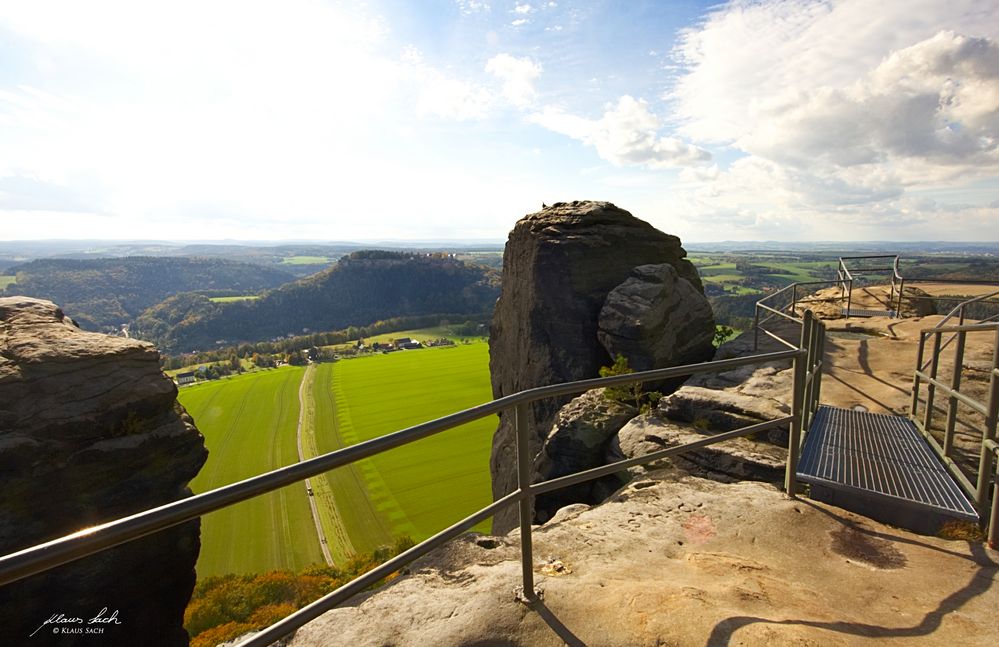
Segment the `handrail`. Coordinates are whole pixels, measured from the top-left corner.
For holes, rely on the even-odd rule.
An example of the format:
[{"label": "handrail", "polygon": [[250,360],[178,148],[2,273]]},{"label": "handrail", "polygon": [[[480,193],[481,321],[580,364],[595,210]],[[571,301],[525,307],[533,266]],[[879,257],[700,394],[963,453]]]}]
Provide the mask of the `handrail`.
[{"label": "handrail", "polygon": [[[989,483],[995,463],[994,449],[999,412],[999,322],[950,325],[942,325],[959,312],[963,321],[963,303],[935,326],[920,331],[910,408],[910,418],[962,488],[973,500],[976,509],[983,517],[989,494]],[[966,334],[978,332],[994,332],[993,362],[990,373],[990,386],[987,402],[983,403],[961,392]],[[963,404],[985,417],[976,482],[971,481],[952,457],[958,402]],[[946,422],[943,431],[942,445],[933,434],[934,401],[938,390],[948,401]],[[950,385],[938,379],[941,354],[947,344],[956,339],[954,364]],[[999,470],[995,477],[991,514],[989,520],[989,544],[995,546],[999,524]],[[924,365],[926,342],[932,338],[933,344],[929,359]],[[926,400],[920,397],[921,382],[926,382]],[[921,420],[919,414],[919,402],[925,402],[925,409]],[[942,344],[942,335],[952,333],[946,344]]]},{"label": "handrail", "polygon": [[[823,338],[824,326],[813,320],[810,310],[804,316],[801,346],[787,350],[526,389],[465,410],[206,492],[89,528],[0,557],[0,585],[11,583],[192,519],[316,475],[502,411],[515,411],[518,452],[518,489],[335,590],[240,643],[240,647],[262,647],[290,633],[403,566],[466,531],[508,505],[520,504],[521,550],[524,599],[533,599],[536,595],[533,584],[533,551],[531,541],[532,496],[691,450],[788,424],[790,428],[785,485],[791,497],[796,493],[795,474],[804,426],[816,409],[822,361],[815,363],[815,343]],[[578,393],[597,388],[672,378],[791,359],[795,375],[792,397],[792,415],[748,426],[689,443],[535,484],[530,483],[528,405],[544,398]]]},{"label": "handrail", "polygon": [[528,389],[443,417],[262,474],[248,479],[76,532],[60,538],[0,557],[0,586],[117,545],[187,521],[211,512],[377,454],[433,435],[516,406],[528,404],[548,397],[578,393],[597,388],[639,382],[658,381],[700,373],[722,371],[745,365],[792,359],[801,351],[788,350],[608,377],[604,377]]},{"label": "handrail", "polygon": [[[945,349],[953,342],[957,335],[957,331],[945,326],[946,322],[958,315],[959,325],[964,325],[965,317],[965,307],[970,304],[985,301],[995,296],[999,295],[999,290],[991,293],[968,299],[960,303],[956,306],[940,321],[934,327],[934,329],[939,329],[943,332],[953,332],[954,334],[947,341],[943,342],[940,348],[941,351]],[[979,322],[981,324],[996,318],[999,315],[995,315]],[[929,364],[917,366],[917,370],[923,370],[929,366]]]}]

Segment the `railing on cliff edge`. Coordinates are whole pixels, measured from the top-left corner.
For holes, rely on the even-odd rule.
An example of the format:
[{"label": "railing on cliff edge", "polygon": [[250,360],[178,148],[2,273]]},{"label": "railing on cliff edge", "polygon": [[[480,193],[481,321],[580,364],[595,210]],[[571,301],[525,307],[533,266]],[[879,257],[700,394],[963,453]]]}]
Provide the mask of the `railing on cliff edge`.
[{"label": "railing on cliff edge", "polygon": [[[83,530],[23,550],[0,557],[0,585],[8,584],[198,517],[202,515],[377,454],[419,440],[472,421],[504,411],[514,415],[516,423],[518,489],[497,500],[240,643],[240,647],[262,647],[284,637],[396,571],[477,525],[503,508],[516,503],[519,507],[523,602],[535,599],[532,540],[533,496],[711,445],[789,425],[789,438],[785,482],[786,492],[793,497],[797,491],[796,470],[805,430],[817,407],[821,379],[824,326],[808,312],[799,320],[801,331],[798,345],[788,344],[788,350],[527,389],[450,415],[253,477],[239,482]],[[721,433],[700,440],[538,483],[531,483],[532,459],[529,453],[529,405],[544,398],[576,394],[596,388],[669,379],[785,360],[792,361],[793,373],[791,415]]]},{"label": "railing on cliff edge", "polygon": [[[988,526],[988,543],[995,547],[999,541],[999,445],[996,440],[999,417],[999,322],[989,322],[999,317],[999,313],[970,325],[965,323],[966,306],[998,296],[998,291],[970,299],[959,304],[934,327],[921,330],[914,374],[909,417],[941,460],[952,477],[972,500],[976,509],[984,521],[984,510],[989,504],[989,480],[993,481],[990,520]],[[960,391],[965,365],[966,337],[968,333],[993,333],[993,354],[989,377],[988,400],[982,402]],[[984,417],[976,480],[974,484],[953,458],[955,429],[959,402]],[[942,443],[933,434],[933,414],[940,409],[934,405],[938,389],[947,399],[946,421],[942,431]],[[956,339],[950,384],[938,379],[942,352]],[[931,337],[933,341],[929,359],[924,363],[926,355],[926,343]],[[920,398],[921,384],[926,383],[926,398]],[[919,403],[925,404],[923,415],[919,415]],[[958,321],[957,325],[947,325],[955,316]],[[951,336],[943,342],[944,334]]]},{"label": "railing on cliff edge", "polygon": [[[965,324],[967,307],[979,303],[998,303],[992,299],[999,296],[997,291],[965,300],[958,304],[934,327],[921,330],[913,381],[909,417],[959,485],[972,500],[984,525],[989,504],[989,487],[992,480],[991,510],[988,519],[988,544],[993,547],[999,546],[999,443],[996,439],[999,425],[999,322],[989,323],[999,318],[999,312],[969,325]],[[754,320],[754,350],[758,350],[760,331],[788,348],[795,346],[776,331],[767,330],[764,326],[776,318],[801,324],[804,320],[796,316],[801,304],[831,301],[827,298],[798,298],[798,286],[838,284],[842,294],[832,300],[843,299],[850,303],[853,278],[843,261],[853,258],[895,258],[892,268],[867,268],[871,271],[892,271],[898,280],[898,293],[892,283],[892,298],[900,311],[904,280],[898,274],[898,256],[866,256],[841,258],[841,272],[837,280],[793,283],[757,302]],[[991,332],[995,335],[988,401],[981,402],[960,391],[964,362],[966,333]],[[959,401],[984,417],[976,480],[973,484],[953,458],[953,443]],[[932,419],[935,394],[938,388],[948,399],[947,415],[941,444],[933,435]],[[941,353],[956,339],[954,366],[950,385],[937,380]],[[803,413],[802,444],[810,423],[810,413]],[[818,352],[820,356],[824,345],[825,327],[820,325]],[[933,337],[933,345],[929,358],[924,362],[926,355],[926,341]],[[926,382],[927,394],[926,399],[920,398],[920,385]],[[964,283],[969,282],[926,279],[925,282]],[[819,382],[811,403],[817,407]],[[920,402],[926,403],[922,418],[918,414]],[[822,371],[821,356],[815,370]],[[955,317],[958,325],[946,325]],[[945,342],[941,339],[946,333],[952,334]],[[934,300],[943,300],[947,297],[925,297]],[[977,284],[992,284],[992,282],[973,281]],[[778,299],[782,295],[784,300],[783,306]],[[806,311],[805,319],[812,314]]]}]

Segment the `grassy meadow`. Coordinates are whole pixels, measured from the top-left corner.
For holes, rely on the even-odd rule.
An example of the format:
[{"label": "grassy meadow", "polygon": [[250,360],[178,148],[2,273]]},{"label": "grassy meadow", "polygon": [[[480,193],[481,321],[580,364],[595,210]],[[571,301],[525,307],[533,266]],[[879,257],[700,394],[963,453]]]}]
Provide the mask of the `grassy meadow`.
[{"label": "grassy meadow", "polygon": [[[351,537],[366,536],[354,546],[364,552],[394,536],[406,534],[418,542],[492,501],[488,461],[497,418],[490,417],[379,455],[360,463],[358,469],[374,512],[353,506],[345,507],[344,514]],[[328,451],[389,433],[491,400],[488,366],[488,346],[484,341],[456,346],[371,355],[333,364],[331,383],[336,423],[326,428],[337,432],[316,434],[320,451]],[[478,530],[488,531],[489,523],[482,525]],[[378,540],[379,532],[389,533]]]},{"label": "grassy meadow", "polygon": [[281,264],[292,265],[301,265],[324,264],[332,263],[332,258],[325,256],[308,256],[300,255],[286,257],[281,260]]},{"label": "grassy meadow", "polygon": [[[308,458],[479,404],[491,399],[487,343],[479,342],[454,346],[374,355],[331,363],[260,371],[181,388],[179,397],[206,438],[210,453],[206,465],[191,486],[197,493],[298,461],[296,429],[302,419],[303,454]],[[488,463],[495,416],[316,477],[311,481],[322,527],[335,563],[393,542],[402,535],[421,540],[492,501]],[[225,573],[259,573],[274,569],[298,569],[323,559],[304,484],[298,484],[203,517],[199,577]],[[300,386],[306,411],[299,407]],[[488,531],[488,522],[478,529]]]},{"label": "grassy meadow", "polygon": [[210,297],[210,301],[217,303],[230,303],[234,302],[256,300],[260,298],[258,295],[243,295],[241,296],[215,297]]},{"label": "grassy meadow", "polygon": [[[298,461],[296,431],[299,415],[298,389],[305,369],[301,367],[285,367],[182,388],[178,397],[205,436],[210,458],[191,484],[192,491],[199,493]],[[274,569],[296,569],[323,561],[304,486],[296,484],[207,515],[202,520],[202,547],[197,567],[199,577],[227,573],[251,573]]]},{"label": "grassy meadow", "polygon": [[16,276],[12,275],[0,275],[0,291],[11,285],[16,283]]}]

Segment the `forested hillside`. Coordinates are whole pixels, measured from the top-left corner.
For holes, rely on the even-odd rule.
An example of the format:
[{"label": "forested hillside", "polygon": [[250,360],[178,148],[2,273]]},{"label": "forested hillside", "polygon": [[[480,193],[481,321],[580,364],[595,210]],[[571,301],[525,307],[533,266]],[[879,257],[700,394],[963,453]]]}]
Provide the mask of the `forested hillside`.
[{"label": "forested hillside", "polygon": [[498,274],[493,270],[464,263],[449,256],[361,250],[343,258],[331,269],[263,293],[259,299],[226,303],[213,302],[200,295],[179,295],[145,312],[136,322],[135,332],[170,353],[215,347],[220,342],[227,344],[258,341],[282,336],[371,324],[381,319],[434,313],[475,314],[491,310],[498,295]]},{"label": "forested hillside", "polygon": [[101,259],[40,259],[10,268],[7,272],[16,276],[16,283],[4,290],[7,295],[24,295],[52,300],[62,306],[65,312],[86,329],[99,330],[120,326],[133,320],[146,309],[177,293],[195,291],[212,291],[219,294],[248,294],[279,286],[293,278],[284,271],[251,264],[214,258],[184,257],[128,257]]}]

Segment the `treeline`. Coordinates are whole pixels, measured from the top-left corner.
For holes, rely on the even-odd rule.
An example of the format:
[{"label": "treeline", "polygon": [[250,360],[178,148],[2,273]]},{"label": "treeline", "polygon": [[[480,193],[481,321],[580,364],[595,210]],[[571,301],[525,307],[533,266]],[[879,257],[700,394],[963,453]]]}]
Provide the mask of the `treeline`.
[{"label": "treeline", "polygon": [[489,321],[489,315],[482,315],[453,324],[448,322],[467,315],[432,314],[406,317],[395,317],[364,326],[352,326],[339,330],[295,336],[275,341],[245,343],[213,350],[162,356],[163,370],[172,370],[196,364],[227,362],[232,366],[232,371],[236,371],[235,363],[240,359],[249,359],[260,368],[266,368],[274,365],[273,356],[282,356],[284,360],[294,364],[293,358],[301,357],[302,352],[314,347],[331,346],[379,335],[406,330],[446,325],[455,336],[472,336],[481,333],[480,325]]},{"label": "treeline", "polygon": [[[198,582],[185,613],[185,627],[191,637],[191,647],[212,647],[252,631],[263,629],[311,602],[343,585],[414,545],[410,537],[401,537],[390,547],[384,547],[368,554],[355,556],[340,567],[320,565],[309,567],[297,573],[290,571],[273,571],[265,574],[247,575],[231,574],[206,578]],[[392,574],[375,587],[394,578],[398,574]]]},{"label": "treeline", "polygon": [[5,293],[48,299],[60,305],[66,313],[85,329],[104,331],[129,323],[144,311],[176,293],[198,291],[214,296],[224,296],[249,294],[276,287],[292,279],[288,273],[273,268],[217,258],[183,257],[137,257],[90,259],[42,259],[16,266],[7,271],[17,276],[16,284],[9,286]]},{"label": "treeline", "polygon": [[356,252],[343,258],[330,269],[261,294],[259,299],[229,303],[215,303],[200,295],[178,295],[147,311],[136,321],[136,335],[152,341],[167,352],[181,352],[300,336],[311,336],[315,330],[341,330],[369,325],[385,319],[450,313],[465,319],[490,312],[499,293],[499,275],[494,270],[464,263],[448,256],[379,251],[375,252]]}]

